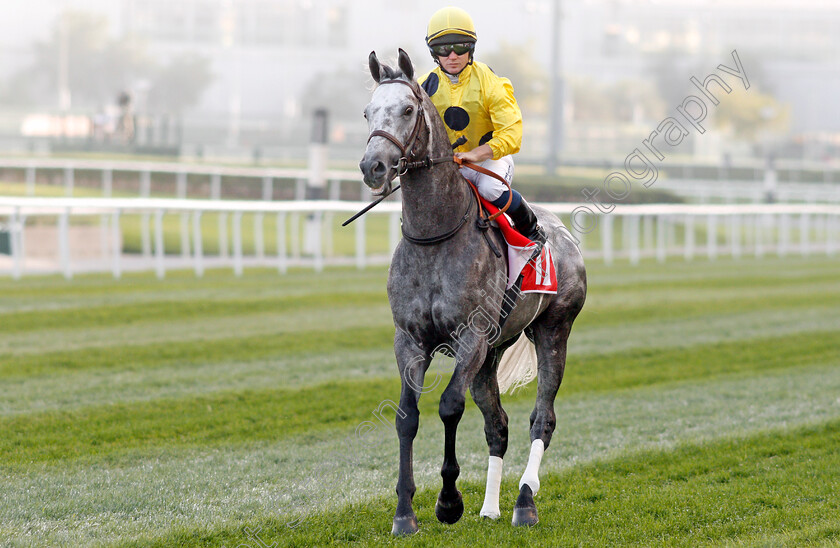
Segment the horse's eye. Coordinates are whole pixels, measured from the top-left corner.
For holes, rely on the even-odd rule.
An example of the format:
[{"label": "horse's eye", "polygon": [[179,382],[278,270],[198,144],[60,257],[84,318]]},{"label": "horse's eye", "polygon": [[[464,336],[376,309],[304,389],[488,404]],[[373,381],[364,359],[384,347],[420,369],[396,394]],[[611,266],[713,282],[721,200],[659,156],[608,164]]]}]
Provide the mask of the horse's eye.
[{"label": "horse's eye", "polygon": [[403,114],[407,116],[412,114],[414,110],[412,106],[407,106]]}]

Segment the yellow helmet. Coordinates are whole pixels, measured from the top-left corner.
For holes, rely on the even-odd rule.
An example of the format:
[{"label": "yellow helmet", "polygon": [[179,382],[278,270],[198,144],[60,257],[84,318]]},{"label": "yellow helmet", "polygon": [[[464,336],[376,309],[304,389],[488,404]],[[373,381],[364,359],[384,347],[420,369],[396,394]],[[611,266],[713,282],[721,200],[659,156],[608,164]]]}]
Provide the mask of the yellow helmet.
[{"label": "yellow helmet", "polygon": [[453,41],[476,42],[477,36],[474,24],[469,14],[462,9],[455,7],[445,7],[434,13],[429,22],[427,30],[426,42],[429,46],[448,43]]}]

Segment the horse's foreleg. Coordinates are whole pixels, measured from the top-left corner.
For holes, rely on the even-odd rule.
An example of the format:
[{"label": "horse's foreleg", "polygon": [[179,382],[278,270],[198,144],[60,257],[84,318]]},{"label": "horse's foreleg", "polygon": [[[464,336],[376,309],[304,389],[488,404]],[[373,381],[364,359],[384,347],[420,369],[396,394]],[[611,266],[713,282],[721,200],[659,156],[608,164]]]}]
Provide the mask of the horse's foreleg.
[{"label": "horse's foreleg", "polygon": [[530,418],[530,432],[531,446],[528,463],[519,483],[520,492],[514,508],[512,525],[533,525],[538,522],[537,509],[533,498],[540,488],[539,471],[544,452],[549,446],[556,424],[554,401],[563,377],[566,357],[567,340],[571,329],[571,320],[556,328],[540,325],[534,325],[534,336],[538,360],[538,392],[535,407]]},{"label": "horse's foreleg", "polygon": [[423,383],[431,358],[416,346],[409,337],[398,330],[395,340],[395,352],[397,357],[402,383],[399,407],[402,413],[398,413],[395,421],[399,442],[399,475],[396,488],[398,501],[392,528],[392,534],[398,535],[414,533],[418,531],[417,519],[412,506],[412,502],[416,489],[413,472],[413,442],[417,434],[419,422],[418,400],[424,388]]},{"label": "horse's foreleg", "polygon": [[497,377],[497,368],[502,351],[497,349],[490,349],[484,363],[471,384],[470,390],[474,400],[484,416],[485,422],[485,434],[489,451],[488,467],[484,502],[480,512],[480,516],[495,519],[500,517],[499,501],[503,464],[503,458],[506,452],[508,443],[508,418],[501,405]]},{"label": "horse's foreleg", "polygon": [[[459,344],[458,364],[448,384],[441,397],[439,408],[439,414],[444,425],[445,438],[444,457],[441,473],[443,484],[435,509],[436,516],[441,522],[451,524],[457,522],[463,514],[464,507],[461,494],[455,486],[460,470],[456,456],[456,437],[457,427],[464,411],[466,390],[483,362],[488,349],[487,344],[484,340],[476,338],[468,344],[461,340]],[[465,351],[465,347],[474,349],[462,361],[460,357]]]}]

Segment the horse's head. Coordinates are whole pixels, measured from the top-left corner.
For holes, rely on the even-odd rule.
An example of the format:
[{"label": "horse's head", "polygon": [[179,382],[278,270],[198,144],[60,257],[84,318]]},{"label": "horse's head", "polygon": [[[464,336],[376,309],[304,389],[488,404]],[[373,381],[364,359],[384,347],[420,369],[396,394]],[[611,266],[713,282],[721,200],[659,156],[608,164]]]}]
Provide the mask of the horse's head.
[{"label": "horse's head", "polygon": [[408,55],[400,48],[398,62],[400,70],[395,70],[386,65],[381,65],[374,51],[369,55],[369,67],[373,78],[379,85],[374,91],[370,102],[365,109],[364,114],[369,126],[370,134],[364,156],[359,165],[366,183],[375,195],[381,195],[390,192],[393,179],[404,172],[405,166],[412,156],[412,150],[417,143],[424,116],[422,92],[414,80],[414,68]]}]

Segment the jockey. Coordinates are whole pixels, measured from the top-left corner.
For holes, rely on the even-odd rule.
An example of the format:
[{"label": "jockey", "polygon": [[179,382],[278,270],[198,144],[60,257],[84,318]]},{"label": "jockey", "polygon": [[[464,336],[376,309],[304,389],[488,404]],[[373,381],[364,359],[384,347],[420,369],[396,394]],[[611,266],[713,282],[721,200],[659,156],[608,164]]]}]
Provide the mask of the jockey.
[{"label": "jockey", "polygon": [[[522,117],[509,80],[495,75],[487,65],[473,59],[477,36],[472,19],[464,10],[454,7],[446,7],[436,12],[428,23],[426,42],[437,67],[418,80],[437,109],[445,124],[451,143],[464,136],[468,152],[458,152],[455,156],[498,174],[510,184],[513,178],[514,166],[512,155],[520,150],[522,135]],[[506,212],[519,232],[541,246],[545,241],[545,234],[539,226],[535,215],[521,195],[494,178],[462,166],[461,174],[476,186],[481,196],[498,207],[503,208],[512,192],[511,204]]]}]

